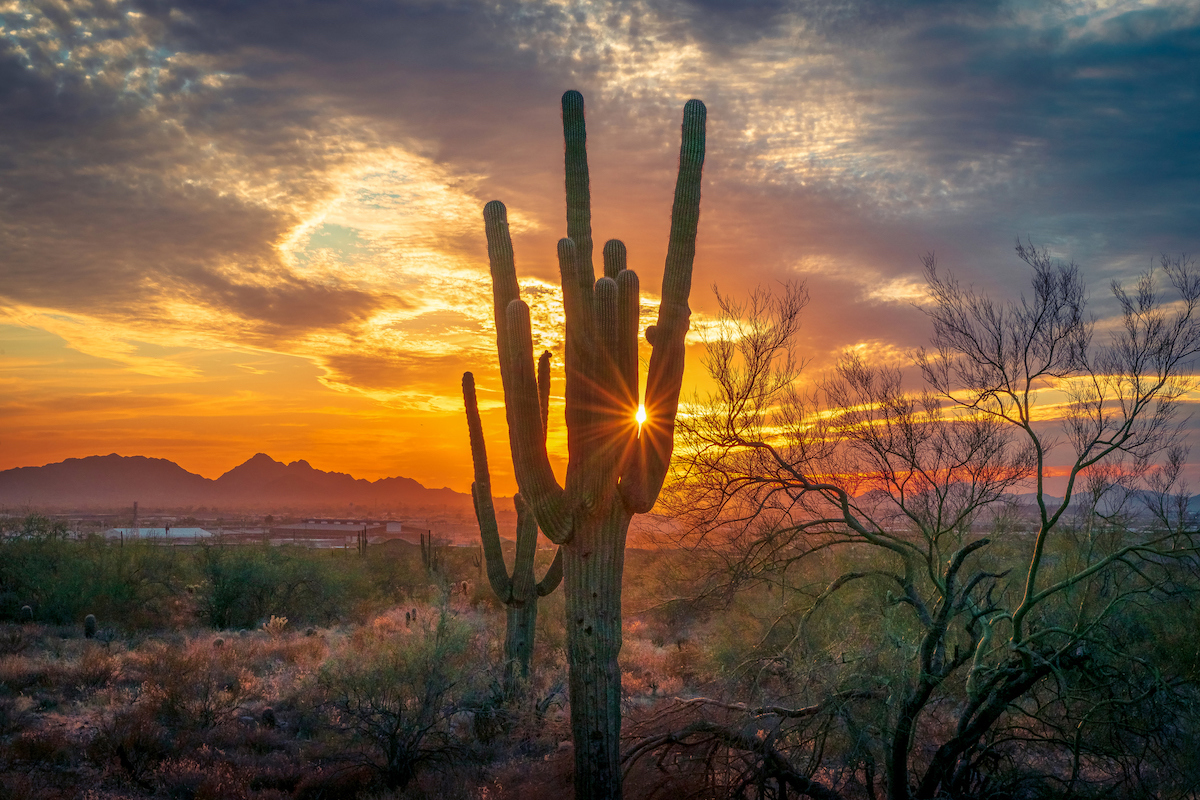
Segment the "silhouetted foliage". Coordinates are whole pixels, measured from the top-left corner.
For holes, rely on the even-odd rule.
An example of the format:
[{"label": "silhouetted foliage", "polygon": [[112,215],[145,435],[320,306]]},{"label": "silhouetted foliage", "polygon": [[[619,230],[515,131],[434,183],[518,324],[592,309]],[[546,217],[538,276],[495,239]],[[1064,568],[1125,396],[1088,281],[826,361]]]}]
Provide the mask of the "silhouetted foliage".
[{"label": "silhouetted foliage", "polygon": [[[709,593],[776,585],[780,604],[770,627],[736,670],[756,704],[713,703],[722,720],[691,706],[692,719],[634,754],[715,748],[748,766],[732,774],[807,794],[884,790],[891,800],[1041,793],[1153,795],[1194,789],[1200,775],[1170,768],[1195,730],[1196,671],[1173,658],[1154,660],[1143,620],[1150,607],[1190,610],[1197,597],[1197,544],[1178,483],[1182,456],[1177,402],[1192,382],[1185,369],[1200,349],[1200,278],[1184,260],[1164,258],[1161,272],[1141,277],[1133,294],[1114,284],[1122,325],[1096,343],[1078,270],[1024,244],[1017,255],[1032,268],[1032,293],[1006,305],[962,287],[926,259],[934,347],[916,357],[927,388],[915,394],[902,390],[900,371],[847,356],[816,391],[802,392],[791,347],[806,297],[801,286],[788,286],[780,296],[756,294],[745,309],[724,301],[728,336],[711,344],[708,367],[719,388],[709,402],[681,421],[683,463],[674,501],[714,568]],[[1067,462],[1064,497],[1052,497],[1045,488],[1055,457]],[[1033,510],[1013,521],[1010,493],[1032,486]],[[727,714],[733,708],[757,718],[761,734],[749,737]],[[1128,512],[1139,497],[1152,513],[1138,520]],[[1162,278],[1174,292],[1169,301],[1158,294]]]}]

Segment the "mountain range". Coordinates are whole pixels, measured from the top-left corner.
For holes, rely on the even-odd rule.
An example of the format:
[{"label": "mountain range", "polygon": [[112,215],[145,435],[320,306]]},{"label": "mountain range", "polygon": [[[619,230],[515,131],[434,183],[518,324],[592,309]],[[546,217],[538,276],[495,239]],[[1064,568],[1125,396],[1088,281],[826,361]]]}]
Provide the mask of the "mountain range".
[{"label": "mountain range", "polygon": [[302,460],[284,464],[261,452],[214,480],[187,471],[168,459],[113,455],[69,459],[39,467],[24,467],[0,471],[0,507],[75,509],[127,507],[136,501],[144,508],[208,507],[247,510],[345,508],[351,504],[363,507],[363,513],[423,509],[470,510],[471,496],[448,488],[433,489],[407,477],[390,477],[368,482],[345,473],[321,471]]},{"label": "mountain range", "polygon": [[[0,510],[112,510],[130,507],[136,500],[143,509],[181,509],[206,507],[226,511],[259,511],[292,510],[305,513],[334,509],[343,515],[351,504],[358,515],[392,512],[442,511],[471,513],[471,496],[448,488],[428,488],[408,477],[391,477],[368,481],[345,473],[317,470],[304,460],[282,463],[261,452],[214,480],[189,472],[168,459],[113,455],[69,459],[39,467],[24,467],[0,471]],[[1032,513],[1036,498],[1030,494],[1008,495],[1008,501]],[[1126,509],[1137,517],[1144,513],[1144,502],[1135,496]],[[1200,494],[1188,502],[1190,513],[1200,513]],[[511,508],[511,501],[496,500],[497,512]],[[1056,505],[1062,498],[1046,496],[1047,503]]]}]

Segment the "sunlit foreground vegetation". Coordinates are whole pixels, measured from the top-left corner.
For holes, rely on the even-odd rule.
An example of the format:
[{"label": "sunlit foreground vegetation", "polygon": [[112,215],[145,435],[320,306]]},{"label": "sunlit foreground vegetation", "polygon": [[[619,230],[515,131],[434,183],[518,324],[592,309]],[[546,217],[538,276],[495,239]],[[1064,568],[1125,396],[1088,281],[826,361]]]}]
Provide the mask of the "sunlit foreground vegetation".
[{"label": "sunlit foreground vegetation", "polygon": [[3,798],[65,797],[90,787],[97,797],[351,797],[405,790],[420,796],[474,796],[489,779],[488,767],[555,754],[564,738],[561,633],[544,624],[535,680],[522,684],[520,704],[501,699],[503,612],[475,585],[477,551],[444,547],[437,572],[428,572],[417,547],[380,547],[365,555],[287,547],[218,544],[182,548],[74,539],[45,518],[31,516],[4,534],[0,553],[0,767]]},{"label": "sunlit foreground vegetation", "polygon": [[[572,783],[561,592],[542,599],[531,677],[512,698],[503,691],[504,610],[479,575],[476,551],[445,547],[436,573],[427,573],[418,548],[374,548],[365,554],[250,545],[176,548],[70,539],[45,518],[29,517],[0,541],[0,798],[117,797],[224,798],[563,797]],[[816,781],[845,797],[870,797],[873,742],[890,726],[887,699],[908,678],[924,632],[909,608],[863,579],[830,596],[824,590],[836,577],[882,566],[867,553],[831,548],[809,555],[801,579],[778,563],[731,590],[729,562],[718,550],[630,550],[626,575],[624,645],[621,653],[625,792],[630,797],[776,797],[778,776]],[[1123,604],[1101,623],[1111,648],[1091,647],[1017,706],[988,736],[985,797],[1047,797],[1072,796],[1187,796],[1200,778],[1196,574],[1180,568],[1169,592]],[[919,718],[915,762],[928,761],[956,725],[955,685]],[[1051,545],[1046,557],[1053,573],[1070,571],[1090,542],[1128,535],[1079,526]],[[1027,557],[1032,536],[992,530],[996,559]],[[1113,595],[1129,587],[1115,584],[1089,590]]]}]

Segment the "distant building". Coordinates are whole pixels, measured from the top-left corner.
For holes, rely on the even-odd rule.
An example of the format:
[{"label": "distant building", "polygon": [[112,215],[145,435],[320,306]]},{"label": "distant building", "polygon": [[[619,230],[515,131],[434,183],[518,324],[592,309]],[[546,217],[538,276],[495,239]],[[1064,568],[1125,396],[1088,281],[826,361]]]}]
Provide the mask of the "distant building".
[{"label": "distant building", "polygon": [[381,537],[389,531],[387,523],[342,521],[311,520],[306,522],[274,526],[270,527],[270,536],[275,537],[285,537],[294,534],[301,538],[310,537],[322,538],[329,537],[348,536],[352,537],[365,530],[369,537]]},{"label": "distant building", "polygon": [[112,528],[105,531],[104,536],[108,539],[130,540],[139,539],[153,539],[177,541],[182,540],[196,540],[210,538],[214,535],[206,529],[195,527],[129,527],[127,528]]},{"label": "distant building", "polygon": [[369,542],[377,542],[388,537],[388,526],[386,522],[373,521],[337,520],[321,520],[311,519],[305,522],[273,526],[269,530],[270,540],[274,543],[284,543],[291,542],[319,548],[342,547],[353,547],[364,532]]}]

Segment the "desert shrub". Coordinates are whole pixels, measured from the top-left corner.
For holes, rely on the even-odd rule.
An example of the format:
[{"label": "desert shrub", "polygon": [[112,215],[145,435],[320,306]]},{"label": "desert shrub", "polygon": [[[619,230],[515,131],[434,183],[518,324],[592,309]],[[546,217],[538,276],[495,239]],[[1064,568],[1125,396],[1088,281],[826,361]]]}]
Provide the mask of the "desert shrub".
[{"label": "desert shrub", "polygon": [[[30,514],[15,525],[10,525],[0,536],[0,619],[20,621],[22,605],[31,604],[38,619],[61,623],[72,620],[78,602],[77,595],[81,592],[84,572],[73,558],[65,558],[69,550],[66,526],[36,514]],[[63,601],[70,607],[64,614]]]},{"label": "desert shrub", "polygon": [[63,524],[38,515],[29,515],[17,527],[0,534],[0,620],[23,621],[22,607],[29,605],[36,621],[60,625],[77,624],[88,613],[123,627],[146,629],[170,625],[173,607],[186,565],[184,557],[169,548],[146,542],[130,542],[118,547],[99,537],[72,540]]},{"label": "desert shrub", "polygon": [[[414,587],[428,582],[416,548],[397,542],[390,545],[370,548],[365,559],[346,559],[356,562],[370,588],[371,593],[377,597],[388,598],[410,597]],[[414,552],[400,549],[406,547]]]},{"label": "desert shrub", "polygon": [[[567,715],[567,688],[565,664],[556,668],[533,671],[527,678],[519,678],[511,684],[506,683],[501,672],[479,675],[470,692],[463,695],[461,708],[470,715],[470,732],[477,747],[476,754],[490,763],[545,755],[553,751],[558,744],[571,737]],[[490,648],[493,659],[501,657],[502,651],[498,648]]]},{"label": "desert shrub", "polygon": [[0,657],[0,685],[5,691],[16,694],[23,693],[33,689],[46,689],[58,684],[61,673],[60,665],[56,661],[46,658],[44,654],[24,653],[26,654]]},{"label": "desert shrub", "polygon": [[13,687],[24,684],[42,688],[65,697],[72,697],[86,694],[107,686],[118,678],[121,669],[120,656],[104,647],[93,642],[82,643],[76,640],[57,658],[46,658],[44,654],[36,658],[25,659],[22,666],[22,661],[16,659],[5,663],[4,671],[13,670]]},{"label": "desert shrub", "polygon": [[32,720],[31,710],[33,703],[31,699],[23,696],[0,696],[0,738],[23,731],[29,725]]},{"label": "desert shrub", "polygon": [[9,742],[5,751],[3,760],[18,768],[44,769],[54,767],[64,767],[71,764],[76,748],[68,739],[65,733],[59,730],[29,730],[22,733]]},{"label": "desert shrub", "polygon": [[149,786],[148,779],[156,767],[173,752],[172,738],[169,731],[157,720],[152,708],[137,705],[120,709],[101,724],[86,748],[87,758],[96,766],[144,788]]},{"label": "desert shrub", "polygon": [[233,648],[214,648],[205,641],[195,640],[176,646],[160,641],[151,641],[131,657],[131,665],[143,683],[138,703],[153,710],[164,724],[178,728],[206,729],[231,720],[246,704],[256,699],[256,681]]},{"label": "desert shrub", "polygon": [[475,635],[469,626],[443,609],[436,620],[399,635],[366,627],[323,665],[318,678],[333,725],[366,746],[371,753],[370,762],[390,789],[406,786],[424,766],[460,762],[466,751],[452,721],[472,692],[484,666],[478,662],[478,649],[472,646]]},{"label": "desert shrub", "polygon": [[283,634],[288,622],[288,618],[275,615],[272,615],[270,619],[262,624],[261,629],[273,639],[278,639]]},{"label": "desert shrub", "polygon": [[33,621],[55,625],[79,625],[87,614],[93,614],[108,630],[148,630],[187,627],[197,617],[216,628],[256,628],[273,614],[290,619],[294,625],[319,624],[375,613],[427,584],[416,555],[398,547],[376,549],[365,558],[301,547],[211,543],[199,548],[177,548],[146,541],[113,542],[98,536],[75,538],[62,523],[36,514],[17,520],[0,520],[0,615],[0,622],[28,621],[21,611],[27,606]]},{"label": "desert shrub", "polygon": [[301,780],[294,792],[294,800],[326,800],[330,798],[339,798],[339,800],[353,800],[363,795],[376,786],[376,776],[373,770],[361,765],[349,766],[326,767],[318,769]]},{"label": "desert shrub", "polygon": [[353,577],[352,571],[325,553],[290,547],[248,546],[225,546],[218,544],[203,547],[198,554],[199,568],[207,583],[207,590],[201,598],[200,613],[207,623],[218,629],[237,628],[254,628],[274,614],[296,622],[331,622],[346,613],[353,603],[369,593],[369,586]]},{"label": "desert shrub", "polygon": [[223,759],[198,757],[193,755],[165,759],[154,768],[153,780],[160,792],[170,798],[187,798],[191,800],[241,800],[248,797],[248,786],[251,776],[233,764]]},{"label": "desert shrub", "polygon": [[30,647],[35,636],[34,632],[29,630],[24,626],[6,624],[0,626],[0,657],[19,654],[23,652]]}]

